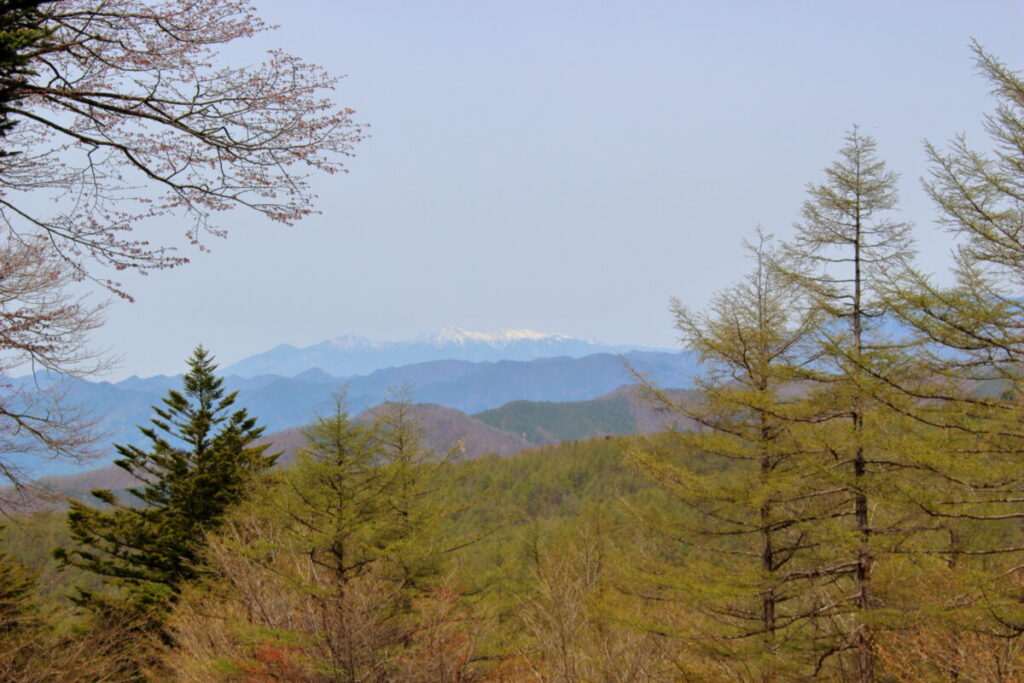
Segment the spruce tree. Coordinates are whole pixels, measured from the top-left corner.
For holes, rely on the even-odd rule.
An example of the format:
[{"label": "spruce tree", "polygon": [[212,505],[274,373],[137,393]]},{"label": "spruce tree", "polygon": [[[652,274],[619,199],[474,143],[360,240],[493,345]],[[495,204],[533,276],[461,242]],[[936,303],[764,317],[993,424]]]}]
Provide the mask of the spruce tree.
[{"label": "spruce tree", "polygon": [[[23,87],[28,77],[35,74],[30,67],[27,53],[38,45],[48,34],[39,9],[49,0],[0,0],[0,138],[5,137],[16,123],[10,120],[12,106],[25,98]],[[14,154],[0,146],[0,157]]]},{"label": "spruce tree", "polygon": [[120,457],[114,463],[137,478],[141,485],[127,490],[131,498],[121,499],[110,490],[93,490],[92,495],[105,506],[94,507],[72,500],[67,520],[76,546],[56,549],[55,556],[62,562],[108,577],[112,585],[121,589],[115,599],[80,590],[78,602],[98,608],[118,606],[137,609],[158,618],[186,582],[197,577],[201,570],[200,556],[205,533],[219,525],[227,509],[244,497],[250,478],[273,465],[276,456],[265,454],[266,446],[249,446],[263,431],[245,409],[231,410],[237,393],[225,393],[222,379],[216,376],[212,357],[200,345],[189,358],[182,391],[171,390],[155,410],[152,426],[139,429],[152,442],[147,450],[134,445],[116,445]]}]

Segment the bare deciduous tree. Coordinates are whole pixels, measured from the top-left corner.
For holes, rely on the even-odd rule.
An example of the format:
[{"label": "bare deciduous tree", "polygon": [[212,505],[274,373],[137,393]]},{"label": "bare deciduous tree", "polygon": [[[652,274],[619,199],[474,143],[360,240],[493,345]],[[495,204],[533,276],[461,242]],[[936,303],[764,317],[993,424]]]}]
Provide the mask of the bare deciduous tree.
[{"label": "bare deciduous tree", "polygon": [[13,455],[37,455],[83,459],[91,455],[91,423],[82,412],[68,407],[62,400],[60,386],[41,377],[39,382],[9,377],[12,370],[39,369],[75,375],[94,372],[102,368],[103,361],[86,349],[86,336],[101,323],[102,307],[89,305],[85,300],[71,296],[66,287],[72,276],[68,268],[39,238],[20,240],[8,236],[0,245],[0,477],[15,487],[0,495],[0,505],[7,504],[28,491],[23,465]]},{"label": "bare deciduous tree", "polygon": [[[186,235],[197,246],[205,235],[225,234],[213,215],[238,206],[249,207],[278,222],[291,223],[311,213],[314,198],[307,181],[309,172],[337,173],[361,135],[349,109],[339,108],[325,95],[337,81],[320,68],[280,51],[269,52],[266,62],[254,67],[217,66],[219,47],[268,29],[246,0],[164,0],[152,3],[135,0],[67,0],[41,3],[28,14],[45,32],[20,50],[28,72],[7,89],[6,118],[14,125],[4,138],[5,159],[0,167],[0,223],[16,235],[41,234],[83,276],[91,276],[94,265],[145,270],[179,265],[187,259],[174,253],[165,237],[152,243],[135,232],[149,219],[170,214],[183,221]],[[41,198],[57,199],[54,211],[45,211]],[[117,282],[103,283],[119,292]]]},{"label": "bare deciduous tree", "polygon": [[[223,46],[268,30],[247,0],[12,0],[0,4],[0,378],[19,365],[81,375],[97,369],[96,357],[82,351],[89,332],[100,324],[99,310],[65,294],[69,279],[88,279],[121,296],[130,296],[112,274],[125,268],[142,272],[184,264],[188,257],[175,250],[175,238],[155,226],[155,218],[176,219],[189,243],[202,250],[204,237],[226,235],[226,227],[216,216],[243,206],[287,225],[313,212],[314,198],[308,180],[311,173],[338,173],[362,135],[349,109],[339,107],[327,97],[337,81],[321,68],[277,50],[256,66],[228,67],[219,53]],[[27,452],[79,458],[87,454],[86,421],[37,386],[1,380],[0,391],[0,455]],[[24,478],[11,459],[0,460],[0,476],[20,484]]]}]

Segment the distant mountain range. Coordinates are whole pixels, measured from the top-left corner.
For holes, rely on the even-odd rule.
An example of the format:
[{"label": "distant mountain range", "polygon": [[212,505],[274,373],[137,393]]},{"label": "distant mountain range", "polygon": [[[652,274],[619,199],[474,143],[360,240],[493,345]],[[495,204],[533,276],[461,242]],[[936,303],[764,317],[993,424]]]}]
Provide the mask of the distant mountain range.
[{"label": "distant mountain range", "polygon": [[315,368],[335,377],[363,375],[382,369],[443,360],[457,360],[474,362],[523,361],[562,356],[578,358],[599,353],[617,354],[637,350],[666,351],[634,346],[614,346],[567,336],[521,329],[505,329],[490,333],[471,332],[457,327],[450,327],[405,341],[378,341],[355,335],[344,335],[304,348],[284,344],[233,364],[223,369],[226,374],[249,378],[267,374],[292,377]]},{"label": "distant mountain range", "polygon": [[[643,400],[635,387],[624,387],[591,400],[565,403],[518,401],[475,415],[432,404],[416,404],[415,412],[423,430],[426,445],[437,452],[455,451],[456,455],[470,458],[488,454],[505,456],[541,445],[606,436],[655,432],[670,426],[687,428],[690,423],[665,417]],[[85,497],[94,488],[122,489],[138,484],[127,472],[115,466],[105,466],[76,473],[47,477],[43,482],[66,495]],[[271,452],[280,453],[279,463],[286,465],[307,442],[300,428],[291,428],[267,435],[256,442],[269,444]],[[370,420],[383,408],[383,404],[356,416],[357,420]],[[675,400],[685,400],[686,393],[683,389],[670,392]]]},{"label": "distant mountain range", "polygon": [[[493,410],[513,401],[571,402],[592,399],[634,382],[626,364],[665,387],[687,387],[698,365],[693,353],[633,351],[620,355],[601,353],[580,358],[560,357],[521,361],[489,361],[441,360],[379,370],[364,376],[341,378],[313,368],[291,377],[264,375],[253,377],[228,376],[224,382],[227,389],[239,392],[238,405],[246,407],[271,432],[307,425],[318,414],[331,410],[333,393],[344,389],[351,414],[358,414],[393,397],[393,389],[405,387],[411,400],[469,413]],[[41,386],[60,381],[67,403],[84,407],[99,421],[98,430],[106,435],[99,445],[109,447],[112,443],[146,444],[137,427],[149,423],[152,405],[157,404],[170,388],[180,388],[180,377],[158,376],[145,379],[134,377],[115,383],[60,378],[40,374],[33,378],[16,378],[11,382],[33,382]],[[37,474],[55,474],[78,469],[59,461],[51,461]],[[515,425],[509,432],[520,437],[524,430]],[[544,443],[528,436],[525,441]],[[488,420],[483,423],[504,429]]]}]

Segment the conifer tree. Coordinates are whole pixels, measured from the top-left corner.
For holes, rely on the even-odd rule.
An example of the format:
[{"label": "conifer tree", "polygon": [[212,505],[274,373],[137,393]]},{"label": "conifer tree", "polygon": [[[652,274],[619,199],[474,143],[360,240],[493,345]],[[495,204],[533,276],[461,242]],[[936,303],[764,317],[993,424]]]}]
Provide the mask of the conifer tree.
[{"label": "conifer tree", "polygon": [[24,629],[26,623],[32,623],[36,617],[36,607],[34,603],[36,584],[34,577],[25,567],[9,558],[6,553],[0,553],[0,640],[6,640],[14,635],[16,631]]},{"label": "conifer tree", "polygon": [[[878,502],[871,497],[882,468],[878,442],[880,431],[872,421],[877,412],[865,386],[872,380],[865,367],[892,364],[893,345],[879,332],[877,323],[886,312],[880,290],[888,272],[906,262],[913,252],[910,224],[893,220],[890,213],[897,207],[897,176],[876,156],[876,142],[854,127],[847,135],[838,160],[825,170],[825,182],[810,185],[794,237],[785,247],[786,255],[780,266],[787,277],[810,296],[830,319],[821,328],[817,361],[809,366],[805,377],[815,384],[822,411],[820,417],[821,454],[836,461],[836,483],[849,493],[854,534],[851,551],[853,587],[852,609],[862,614],[874,605],[871,584],[872,565],[875,561],[872,512]],[[858,681],[875,680],[871,636],[862,615],[852,627],[850,647],[854,647],[856,675]]]},{"label": "conifer tree", "polygon": [[[374,446],[374,435],[371,425],[352,421],[345,410],[343,395],[335,396],[335,411],[320,418],[303,431],[309,443],[300,453],[288,477],[288,490],[301,493],[295,497],[289,496],[285,502],[289,515],[303,523],[303,543],[310,545],[310,558],[331,571],[340,585],[371,569],[381,556],[389,535],[385,520],[391,513],[386,496],[387,480],[379,467],[379,455]],[[319,531],[310,536],[312,528]]]},{"label": "conifer tree", "polygon": [[821,589],[821,577],[830,578],[821,566],[830,559],[815,528],[834,513],[836,493],[818,473],[817,452],[805,452],[799,432],[805,428],[807,401],[794,385],[796,370],[804,362],[821,316],[801,291],[771,265],[779,254],[760,232],[758,242],[750,246],[756,266],[743,281],[713,297],[708,313],[696,314],[674,301],[676,323],[685,344],[699,354],[705,371],[692,395],[679,402],[649,386],[657,403],[674,415],[690,419],[697,428],[673,432],[670,439],[643,439],[629,453],[642,469],[667,486],[693,510],[693,518],[669,523],[672,535],[683,540],[685,554],[676,588],[683,592],[677,599],[709,616],[690,636],[707,646],[705,654],[729,660],[726,665],[771,680],[815,672],[821,658],[835,646],[834,639],[821,637],[821,623],[833,610]]},{"label": "conifer tree", "polygon": [[436,573],[439,551],[433,538],[446,513],[436,477],[447,459],[424,447],[422,431],[410,401],[402,396],[378,408],[371,422],[354,423],[346,413],[342,397],[338,396],[334,413],[321,417],[304,432],[309,442],[288,474],[286,490],[295,494],[282,498],[281,505],[293,523],[301,523],[299,542],[308,547],[318,563],[332,571],[340,585],[367,572],[389,579],[404,590],[421,591]]},{"label": "conifer tree", "polygon": [[[47,32],[42,26],[40,8],[47,0],[0,0],[0,138],[5,137],[15,125],[15,121],[10,120],[11,106],[26,96],[22,89],[28,76],[33,75],[26,52],[46,36]],[[14,153],[0,146],[0,157],[9,156]]]},{"label": "conifer tree", "polygon": [[1024,446],[1024,431],[1021,427],[1021,398],[1024,394],[1024,302],[1021,297],[1024,268],[1024,78],[973,43],[978,70],[990,83],[997,105],[984,124],[993,150],[985,153],[972,148],[962,134],[944,150],[930,143],[925,146],[932,167],[924,186],[939,209],[941,223],[957,237],[953,286],[940,286],[919,270],[907,269],[890,285],[887,297],[895,315],[917,336],[919,362],[930,383],[892,382],[906,397],[904,412],[918,422],[932,425],[947,437],[932,453],[932,470],[943,478],[942,494],[918,499],[918,508],[935,523],[949,530],[949,545],[935,550],[943,553],[961,581],[958,604],[971,616],[958,629],[1012,639],[1024,633],[1024,616],[1014,579],[1024,550],[1024,537],[1018,525],[1024,517],[1024,479],[1021,475],[1019,454]]},{"label": "conifer tree", "polygon": [[[121,457],[114,463],[134,476],[142,483],[128,491],[134,500],[121,500],[110,490],[95,490],[91,494],[106,507],[92,507],[72,500],[67,520],[76,546],[56,549],[55,556],[62,562],[108,577],[113,585],[120,588],[124,605],[158,617],[186,582],[196,577],[201,570],[199,556],[206,532],[218,526],[227,510],[244,497],[250,478],[271,466],[276,456],[265,455],[266,446],[249,446],[263,431],[245,409],[231,410],[237,393],[224,393],[223,380],[214,374],[216,366],[207,351],[200,345],[188,361],[189,369],[183,379],[183,391],[171,390],[155,410],[152,426],[139,429],[152,442],[148,450],[132,445],[116,447]],[[112,605],[107,597],[80,590],[78,602],[98,608]]]},{"label": "conifer tree", "polygon": [[[440,561],[450,547],[442,538],[440,524],[453,511],[446,506],[439,476],[446,460],[424,447],[412,405],[402,400],[380,407],[373,419],[357,422],[347,416],[342,398],[338,396],[333,413],[320,417],[305,432],[309,442],[290,467],[264,480],[261,494],[235,509],[223,527],[212,534],[208,554],[212,580],[187,591],[171,619],[171,628],[183,646],[182,661],[195,656],[205,668],[224,658],[251,650],[253,634],[258,634],[261,645],[283,652],[296,671],[289,680],[324,679],[343,681],[388,680],[440,680],[422,671],[413,677],[398,673],[417,657],[424,638],[435,632],[423,607],[443,601],[454,603],[458,595],[436,590],[441,581]],[[461,669],[469,664],[457,650],[442,656],[461,658]]]}]

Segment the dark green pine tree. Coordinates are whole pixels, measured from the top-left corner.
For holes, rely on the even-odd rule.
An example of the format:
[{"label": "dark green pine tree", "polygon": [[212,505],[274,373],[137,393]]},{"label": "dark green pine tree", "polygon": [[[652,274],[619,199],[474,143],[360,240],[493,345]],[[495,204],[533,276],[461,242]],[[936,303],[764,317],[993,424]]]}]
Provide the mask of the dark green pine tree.
[{"label": "dark green pine tree", "polygon": [[[24,97],[23,85],[27,77],[33,73],[30,63],[33,53],[37,52],[39,44],[49,33],[44,26],[39,9],[42,5],[47,4],[49,0],[0,0],[0,137],[5,136],[15,123],[9,120],[12,105]],[[10,153],[0,149],[0,156],[8,156]]]},{"label": "dark green pine tree", "polygon": [[169,390],[150,427],[139,429],[152,442],[148,450],[135,446],[115,446],[121,457],[114,463],[143,482],[128,492],[136,499],[126,503],[109,490],[94,490],[91,495],[106,505],[98,509],[73,500],[67,519],[76,548],[58,548],[54,555],[63,562],[110,578],[109,584],[119,590],[102,595],[80,590],[76,601],[101,612],[110,607],[135,609],[158,621],[163,609],[173,602],[184,583],[197,577],[201,571],[200,555],[206,532],[218,526],[228,508],[243,498],[250,478],[273,465],[276,455],[265,455],[266,446],[248,446],[264,431],[244,409],[230,411],[237,393],[224,394],[223,380],[215,375],[216,364],[201,345],[188,361],[189,371],[183,378],[184,392]]}]

